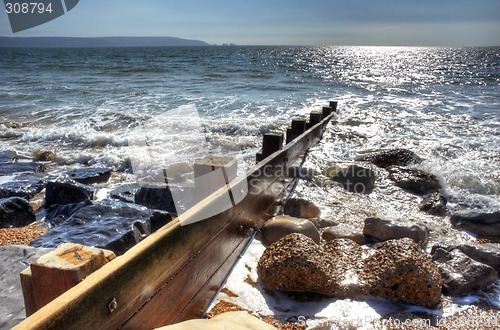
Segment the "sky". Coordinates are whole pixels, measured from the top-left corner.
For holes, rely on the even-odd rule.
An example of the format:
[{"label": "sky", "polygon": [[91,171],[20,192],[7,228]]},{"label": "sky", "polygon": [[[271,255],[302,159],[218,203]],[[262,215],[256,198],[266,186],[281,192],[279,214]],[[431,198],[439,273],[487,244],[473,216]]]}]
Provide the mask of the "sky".
[{"label": "sky", "polygon": [[393,46],[500,46],[500,0],[279,0],[140,0],[81,0],[76,7],[57,19],[22,32],[12,33],[6,12],[0,13],[0,36],[26,37],[30,36],[61,36],[84,37],[113,36],[168,36],[200,40],[213,44],[232,43],[240,45],[370,45]]}]

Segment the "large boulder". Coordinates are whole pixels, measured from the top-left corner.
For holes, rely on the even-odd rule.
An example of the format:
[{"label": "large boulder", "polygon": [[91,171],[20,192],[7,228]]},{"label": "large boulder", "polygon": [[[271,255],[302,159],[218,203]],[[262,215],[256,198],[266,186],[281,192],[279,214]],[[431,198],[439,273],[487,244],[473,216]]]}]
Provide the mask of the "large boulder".
[{"label": "large boulder", "polygon": [[45,196],[44,207],[47,208],[55,204],[62,205],[78,203],[93,198],[94,191],[93,187],[85,185],[72,181],[52,181],[46,183],[46,192]]},{"label": "large boulder", "polygon": [[[345,297],[361,294],[355,280],[358,270],[354,269],[352,259],[339,266],[342,258],[349,259],[347,253],[354,250],[351,245],[355,242],[349,241],[334,243],[328,248],[321,247],[311,239],[301,234],[290,234],[266,248],[258,263],[258,275],[263,282],[279,290],[291,292],[300,292],[317,293],[330,296]],[[361,249],[358,245],[357,253],[356,259],[360,260]],[[345,282],[347,276],[350,281]]]},{"label": "large boulder", "polygon": [[429,229],[424,224],[408,220],[383,219],[372,217],[365,219],[364,229],[362,234],[378,242],[403,238],[410,238],[423,247],[426,246],[429,239]]},{"label": "large boulder", "polygon": [[500,210],[496,209],[485,209],[481,210],[474,210],[460,211],[453,214],[450,218],[451,224],[460,229],[466,230],[479,235],[500,237]]},{"label": "large boulder", "polygon": [[399,148],[401,149],[397,149],[383,150],[379,152],[368,154],[357,158],[356,160],[371,162],[377,166],[384,168],[392,166],[406,166],[420,163],[424,160],[415,153],[409,150]]},{"label": "large boulder", "polygon": [[90,168],[75,168],[68,171],[63,174],[60,178],[62,180],[72,180],[84,184],[89,185],[99,183],[104,183],[108,181],[112,173],[112,168],[88,167]]},{"label": "large boulder", "polygon": [[271,244],[292,233],[299,233],[311,238],[314,242],[319,243],[320,241],[320,235],[318,230],[314,224],[308,220],[304,219],[287,216],[276,216],[266,222],[262,228],[262,234],[265,244]]},{"label": "large boulder", "polygon": [[35,173],[42,172],[45,170],[45,166],[41,163],[29,162],[23,163],[25,162],[21,163],[3,163],[0,167],[0,176],[5,176],[12,175],[20,173]]},{"label": "large boulder", "polygon": [[482,244],[467,242],[454,242],[441,243],[433,245],[431,250],[431,254],[435,253],[436,249],[440,248],[450,252],[456,249],[467,255],[469,257],[478,262],[488,265],[492,267],[500,274],[500,244],[496,243],[486,243]]},{"label": "large boulder", "polygon": [[35,240],[30,245],[36,247],[55,247],[63,243],[68,242],[97,247],[112,250],[115,254],[120,255],[124,253],[151,233],[151,221],[154,216],[155,228],[159,228],[161,220],[165,224],[169,222],[171,218],[168,214],[164,213],[160,216],[152,211],[130,207],[123,203],[116,203],[111,205],[96,204],[82,208],[67,219],[66,221]]},{"label": "large boulder", "polygon": [[445,216],[448,212],[446,206],[447,202],[446,198],[439,193],[435,192],[429,195],[422,200],[419,205],[420,210],[429,214],[439,216]]},{"label": "large boulder", "polygon": [[308,219],[313,218],[318,218],[320,215],[320,209],[312,202],[302,199],[295,198],[291,198],[286,201],[284,205],[284,209],[283,213],[289,216],[299,218],[304,218]]},{"label": "large boulder", "polygon": [[135,203],[142,205],[148,208],[153,209],[163,210],[169,212],[175,213],[176,211],[175,203],[173,199],[172,194],[168,186],[164,185],[165,186],[144,186],[139,189],[136,193],[134,199]]},{"label": "large boulder", "polygon": [[439,182],[436,176],[432,174],[417,169],[400,167],[398,166],[393,166],[388,169],[390,173],[389,177],[395,184],[395,185],[408,191],[415,194],[421,195],[425,195],[440,191],[441,187]]},{"label": "large boulder", "polygon": [[18,197],[12,197],[8,198],[0,199],[0,228],[19,227],[23,227],[28,225],[36,221],[36,218],[31,206],[28,201],[22,198]]},{"label": "large boulder", "polygon": [[335,173],[330,173],[330,176],[333,181],[336,182],[346,190],[350,192],[356,193],[369,194],[374,190],[376,177],[374,172],[372,169],[366,168],[356,165],[351,165],[346,168],[340,170]]},{"label": "large boulder", "polygon": [[44,221],[45,223],[49,223],[51,227],[56,226],[62,223],[68,219],[72,215],[81,209],[88,206],[93,205],[91,201],[87,199],[87,200],[77,203],[63,205],[55,204],[50,206],[46,211],[46,215]]},{"label": "large boulder", "polygon": [[130,203],[135,203],[135,195],[141,187],[137,184],[133,183],[129,184],[126,184],[118,186],[113,189],[109,192],[109,197],[123,202]]},{"label": "large boulder", "polygon": [[492,267],[478,262],[472,259],[457,249],[450,251],[444,249],[436,248],[432,257],[434,261],[438,262],[443,280],[443,292],[452,295],[458,295],[472,291],[484,289],[495,282],[498,278],[498,274]]},{"label": "large boulder", "polygon": [[405,303],[418,305],[430,308],[437,308],[440,303],[441,297],[442,281],[439,268],[429,255],[424,252],[420,246],[411,239],[407,238],[397,240],[393,240],[379,243],[374,246],[375,252],[369,256],[364,261],[364,278],[367,294],[374,296]]}]

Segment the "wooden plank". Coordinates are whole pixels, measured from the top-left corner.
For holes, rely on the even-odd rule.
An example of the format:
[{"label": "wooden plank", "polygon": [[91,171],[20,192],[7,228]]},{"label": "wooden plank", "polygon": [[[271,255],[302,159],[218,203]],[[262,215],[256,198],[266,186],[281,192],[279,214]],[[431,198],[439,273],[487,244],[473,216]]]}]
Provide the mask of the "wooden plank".
[{"label": "wooden plank", "polygon": [[[89,276],[82,282],[47,305],[19,325],[14,329],[85,329],[148,328],[172,323],[179,320],[201,316],[200,311],[208,306],[202,306],[213,298],[239,254],[251,237],[253,229],[273,215],[276,199],[286,195],[294,178],[287,177],[287,168],[302,160],[308,148],[319,140],[331,116],[329,116],[296,139],[258,164],[246,178],[238,178],[231,183],[231,187],[240,185],[246,179],[249,188],[247,196],[234,207],[209,219],[186,226],[180,226],[180,220],[188,222],[190,218],[199,218],[204,209],[221,201],[226,190],[220,189],[175,220],[165,226],[125,253]],[[177,290],[177,296],[169,294],[169,290]]]}]

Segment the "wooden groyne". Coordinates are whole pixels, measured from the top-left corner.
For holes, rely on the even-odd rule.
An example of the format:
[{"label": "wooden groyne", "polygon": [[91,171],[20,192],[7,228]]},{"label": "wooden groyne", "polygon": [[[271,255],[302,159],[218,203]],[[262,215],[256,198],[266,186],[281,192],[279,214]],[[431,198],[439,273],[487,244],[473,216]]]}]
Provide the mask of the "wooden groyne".
[{"label": "wooden groyne", "polygon": [[[236,178],[132,248],[123,255],[115,258],[88,276],[84,280],[43,307],[13,329],[24,329],[150,329],[202,316],[218,292],[222,284],[258,228],[275,213],[277,203],[287,198],[298,175],[293,169],[300,168],[308,149],[319,141],[328,123],[337,111],[337,102],[331,102],[319,112],[312,112],[309,121],[295,120],[286,135],[275,133],[264,135],[263,149],[257,156],[257,165],[244,176]],[[190,219],[199,219],[206,209],[222,203],[229,190],[232,200],[242,200],[233,207],[208,219],[187,225],[180,224],[191,223]],[[288,143],[283,146],[283,139]]]}]

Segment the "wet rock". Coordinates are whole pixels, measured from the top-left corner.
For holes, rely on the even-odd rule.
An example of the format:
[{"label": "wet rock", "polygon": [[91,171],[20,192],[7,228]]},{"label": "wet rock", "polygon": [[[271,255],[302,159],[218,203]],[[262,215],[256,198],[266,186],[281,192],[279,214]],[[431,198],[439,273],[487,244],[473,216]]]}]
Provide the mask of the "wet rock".
[{"label": "wet rock", "polygon": [[91,201],[87,199],[87,200],[77,203],[62,205],[55,204],[50,206],[46,211],[46,215],[44,221],[50,224],[51,227],[56,226],[62,223],[72,215],[81,209],[88,206],[93,205]]},{"label": "wet rock", "polygon": [[339,224],[338,221],[334,220],[335,219],[317,218],[312,218],[307,220],[311,221],[314,224],[318,230],[329,227],[336,226]]},{"label": "wet rock", "polygon": [[45,183],[44,179],[40,177],[33,175],[21,175],[16,177],[13,181],[0,184],[0,198],[17,197],[21,197],[26,199],[30,199],[43,190]]},{"label": "wet rock", "polygon": [[500,237],[500,210],[494,209],[482,209],[484,210],[461,211],[454,213],[450,218],[451,224],[460,229],[469,231],[479,235]]},{"label": "wet rock", "polygon": [[122,185],[113,189],[109,193],[110,198],[118,200],[123,202],[130,203],[135,203],[135,195],[138,191],[140,188],[140,186],[136,184],[125,184],[127,185]]},{"label": "wet rock", "polygon": [[397,186],[406,190],[412,193],[420,195],[424,195],[440,191],[441,187],[439,182],[436,176],[432,174],[420,170],[395,166],[388,169],[390,173],[389,177]]},{"label": "wet rock", "polygon": [[170,189],[166,186],[149,186],[145,187],[141,187],[137,192],[134,197],[134,203],[139,204],[151,209],[155,209],[162,210],[175,213],[176,209],[174,201]]},{"label": "wet rock", "polygon": [[28,201],[22,198],[18,197],[12,197],[8,198],[0,199],[0,228],[19,227],[23,227],[28,225],[36,221],[36,218],[31,206]]},{"label": "wet rock", "polygon": [[[348,252],[352,246],[348,243],[333,244],[330,248],[325,249],[318,245],[311,239],[301,234],[290,234],[266,248],[258,263],[257,271],[260,279],[265,283],[279,290],[290,292],[300,292],[317,293],[325,295],[342,297],[359,294],[354,280],[343,287],[340,283],[346,276],[346,269],[351,267],[351,263],[346,263],[346,268],[339,267],[336,261],[338,256],[346,256],[340,251],[345,245]],[[357,276],[353,271],[353,277]]]},{"label": "wet rock", "polygon": [[440,243],[433,246],[431,250],[431,254],[435,253],[436,249],[440,248],[445,250],[449,252],[456,249],[467,255],[469,257],[478,262],[488,265],[492,267],[500,274],[500,244],[496,243],[488,243],[482,244],[466,242],[467,243],[455,242],[448,242],[446,243]]},{"label": "wet rock", "polygon": [[93,198],[94,191],[93,187],[85,185],[72,181],[52,181],[46,183],[46,193],[45,198],[44,207],[47,208],[55,204],[60,205],[73,204],[85,201],[85,200]]},{"label": "wet rock", "polygon": [[108,181],[110,177],[112,172],[112,168],[76,168],[71,170],[64,173],[59,179],[66,180],[73,180],[79,183],[85,184],[89,185],[99,183],[104,183]]},{"label": "wet rock", "polygon": [[331,179],[341,185],[345,189],[350,192],[356,193],[369,194],[374,190],[376,177],[373,170],[356,165],[351,165],[346,168],[336,172],[335,174],[331,175]]},{"label": "wet rock", "polygon": [[330,227],[324,229],[321,235],[324,240],[328,242],[337,239],[349,239],[360,245],[367,244],[367,238],[363,234],[359,232],[355,232],[348,228],[339,224],[338,226],[334,226]]},{"label": "wet rock", "polygon": [[457,249],[450,251],[450,252],[440,248],[436,248],[432,257],[434,261],[438,262],[443,280],[443,292],[452,295],[458,295],[472,291],[484,289],[495,282],[498,276],[497,272],[492,267],[478,262],[469,257]]},{"label": "wet rock", "polygon": [[309,201],[302,199],[295,198],[291,198],[286,201],[284,208],[284,214],[292,217],[309,219],[312,218],[318,218],[320,215],[320,209],[313,203]]},{"label": "wet rock", "polygon": [[11,163],[15,161],[16,159],[17,153],[13,151],[0,151],[0,163]]},{"label": "wet rock", "polygon": [[415,153],[406,149],[390,149],[362,156],[357,158],[356,160],[370,162],[376,165],[376,166],[384,168],[392,166],[406,166],[420,163],[424,160]]},{"label": "wet rock", "polygon": [[367,218],[364,225],[363,232],[364,235],[376,241],[385,241],[393,239],[410,238],[422,247],[425,247],[429,239],[429,229],[423,224],[408,220],[403,220],[372,218]]},{"label": "wet rock", "polygon": [[276,216],[265,223],[262,229],[262,235],[264,239],[264,244],[270,244],[278,241],[283,237],[288,235],[292,233],[299,233],[311,238],[314,242],[319,243],[320,241],[320,235],[318,230],[313,223],[306,219],[296,218],[288,216]]},{"label": "wet rock", "polygon": [[448,212],[446,206],[447,202],[446,198],[439,193],[435,192],[426,197],[420,202],[419,207],[420,210],[429,214],[439,216],[445,216]]},{"label": "wet rock", "polygon": [[0,167],[0,176],[4,176],[13,175],[19,173],[34,173],[43,172],[45,169],[44,165],[40,163],[30,162],[26,162],[28,163],[3,163]]},{"label": "wet rock", "polygon": [[46,162],[55,160],[56,156],[55,152],[51,150],[36,150],[33,154],[33,160],[35,161],[39,161]]},{"label": "wet rock", "polygon": [[364,260],[363,270],[363,279],[366,286],[366,291],[370,295],[404,303],[419,305],[429,308],[437,308],[440,303],[441,297],[442,280],[439,268],[429,255],[422,251],[421,247],[411,239],[407,238],[399,239],[376,244],[374,247],[376,251]]},{"label": "wet rock", "polygon": [[0,328],[5,329],[11,329],[25,319],[26,315],[22,291],[21,282],[18,275],[31,263],[52,250],[44,248],[36,248],[18,245],[10,245],[8,246],[0,246]]},{"label": "wet rock", "polygon": [[[96,204],[82,208],[68,218],[66,221],[35,240],[30,245],[36,247],[55,247],[64,242],[70,242],[112,250],[115,254],[120,255],[124,253],[151,233],[151,219],[154,215],[154,227],[157,229],[171,220],[171,217],[167,214],[154,213],[153,211],[134,208],[130,207],[123,203],[117,203],[110,205]],[[160,221],[165,223],[160,225]]]}]

